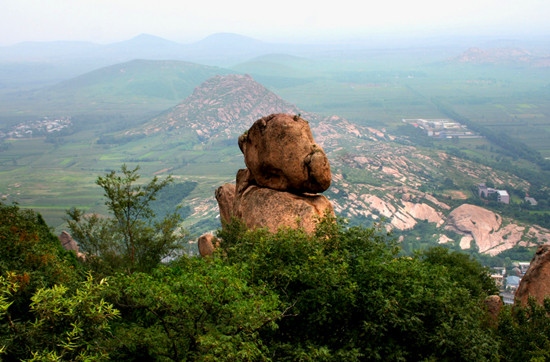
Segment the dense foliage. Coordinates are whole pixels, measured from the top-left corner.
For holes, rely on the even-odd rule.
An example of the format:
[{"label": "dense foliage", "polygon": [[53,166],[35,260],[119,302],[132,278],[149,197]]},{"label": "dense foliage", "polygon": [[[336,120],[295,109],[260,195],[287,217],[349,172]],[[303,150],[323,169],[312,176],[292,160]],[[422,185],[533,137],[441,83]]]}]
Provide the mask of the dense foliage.
[{"label": "dense foliage", "polygon": [[[235,225],[221,232],[223,257],[228,262],[250,270],[251,283],[266,282],[277,292],[285,306],[294,316],[280,319],[276,333],[266,333],[262,336],[268,341],[275,359],[302,359],[306,358],[340,360],[366,359],[371,360],[397,360],[448,359],[469,360],[488,359],[498,351],[498,344],[491,329],[486,328],[484,311],[478,291],[465,280],[452,277],[466,267],[460,263],[444,265],[425,261],[420,258],[398,257],[398,246],[386,235],[377,229],[347,228],[329,218],[320,224],[316,235],[309,235],[299,230],[283,230],[275,235],[265,231],[248,231]],[[471,273],[470,278],[478,278],[477,273]],[[475,261],[465,261],[475,265]]]},{"label": "dense foliage", "polygon": [[15,205],[9,206],[0,203],[0,275],[5,281],[18,286],[12,292],[15,301],[10,310],[15,318],[27,318],[30,297],[40,288],[49,287],[57,284],[72,285],[77,278],[79,265],[74,254],[67,252],[62,248],[58,238],[52,235],[48,227],[40,215],[30,210],[24,210]]},{"label": "dense foliage", "polygon": [[550,300],[542,307],[532,302],[524,308],[504,307],[496,324],[487,314],[482,301],[496,290],[485,269],[469,256],[440,247],[426,250],[409,257],[400,256],[397,242],[379,228],[350,228],[329,216],[321,220],[314,236],[299,230],[283,229],[276,233],[260,230],[247,230],[240,222],[234,222],[218,232],[223,241],[214,256],[206,259],[183,256],[130,274],[116,267],[86,272],[73,252],[65,252],[37,214],[11,206],[0,205],[0,356],[7,360],[313,360],[505,360],[544,360],[550,357]]}]

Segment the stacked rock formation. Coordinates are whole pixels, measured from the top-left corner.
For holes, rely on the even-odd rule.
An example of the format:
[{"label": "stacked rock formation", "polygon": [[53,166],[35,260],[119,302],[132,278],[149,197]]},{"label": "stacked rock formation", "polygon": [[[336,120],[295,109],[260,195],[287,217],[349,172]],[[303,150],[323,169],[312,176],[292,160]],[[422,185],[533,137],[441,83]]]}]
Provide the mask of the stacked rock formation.
[{"label": "stacked rock formation", "polygon": [[331,173],[328,159],[322,148],[315,144],[308,122],[298,116],[286,114],[273,114],[256,121],[249,130],[239,138],[239,146],[244,155],[246,168],[237,171],[236,184],[224,184],[216,190],[216,198],[219,204],[222,227],[233,218],[241,219],[249,228],[267,228],[275,233],[280,227],[302,228],[307,232],[311,232],[315,229],[316,218],[327,213],[334,214],[332,205],[326,197],[317,193],[327,190],[331,182]]},{"label": "stacked rock formation", "polygon": [[520,304],[525,306],[530,296],[534,297],[537,303],[543,305],[545,297],[550,297],[550,245],[546,244],[538,247],[527,271],[521,281],[515,295],[515,303]]}]

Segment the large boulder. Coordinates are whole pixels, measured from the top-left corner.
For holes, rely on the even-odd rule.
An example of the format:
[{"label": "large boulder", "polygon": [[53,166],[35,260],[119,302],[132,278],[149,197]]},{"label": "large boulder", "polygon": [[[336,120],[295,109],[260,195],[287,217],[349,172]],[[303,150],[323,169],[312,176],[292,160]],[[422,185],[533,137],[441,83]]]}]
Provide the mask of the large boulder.
[{"label": "large boulder", "polygon": [[198,242],[198,246],[199,252],[202,257],[208,257],[213,255],[215,248],[219,245],[219,241],[214,235],[210,234],[204,234],[199,237]]},{"label": "large boulder", "polygon": [[233,216],[233,211],[236,189],[236,185],[227,183],[218,188],[215,192],[215,196],[219,206],[220,216],[222,226],[231,221],[231,219]]},{"label": "large boulder", "polygon": [[233,215],[243,221],[248,228],[266,228],[275,233],[280,227],[303,228],[306,232],[311,233],[315,230],[315,226],[318,218],[323,216],[327,211],[330,215],[334,215],[333,207],[329,200],[323,195],[309,194],[298,195],[288,192],[269,189],[252,185],[245,189],[242,194],[238,194],[234,204]]},{"label": "large boulder", "polygon": [[79,246],[78,244],[67,231],[62,231],[58,237],[62,246],[65,250],[72,251],[74,251],[78,258],[85,259],[86,259],[86,255],[80,252],[79,251]]},{"label": "large boulder", "polygon": [[327,213],[334,215],[332,204],[325,196],[314,194],[297,194],[260,187],[255,185],[249,169],[242,169],[237,172],[236,184],[224,184],[217,189],[215,194],[219,206],[222,226],[235,217],[241,220],[250,228],[267,228],[274,232],[280,227],[289,227],[293,228],[302,227],[307,232],[313,232],[317,219]]},{"label": "large boulder", "polygon": [[287,114],[273,114],[256,121],[248,131],[239,138],[239,146],[245,157],[245,163],[257,185],[277,190],[299,193],[316,193],[325,191],[331,184],[331,173],[328,159],[322,148],[315,143],[308,122],[298,116],[294,116]]},{"label": "large boulder", "polygon": [[515,303],[526,305],[529,296],[533,296],[538,304],[543,304],[545,297],[550,297],[550,245],[546,244],[538,247],[527,271],[521,280],[521,281],[515,295]]},{"label": "large boulder", "polygon": [[62,231],[58,237],[62,246],[65,250],[72,251],[73,251],[78,254],[79,250],[79,247],[77,243],[67,231]]},{"label": "large boulder", "polygon": [[491,325],[496,327],[498,323],[498,319],[500,312],[501,309],[503,305],[503,301],[499,295],[491,295],[484,300],[484,303],[489,316]]},{"label": "large boulder", "polygon": [[236,184],[224,184],[217,189],[215,194],[219,205],[222,224],[224,226],[233,218],[240,219],[249,228],[267,228],[275,233],[280,227],[301,228],[311,234],[315,229],[317,220],[327,214],[334,216],[333,206],[327,198],[316,193],[324,191],[330,186],[331,178],[330,167],[325,153],[314,141],[308,122],[299,117],[286,114],[273,114],[256,121],[249,130],[239,138],[239,146],[244,155],[247,168],[237,171]]}]

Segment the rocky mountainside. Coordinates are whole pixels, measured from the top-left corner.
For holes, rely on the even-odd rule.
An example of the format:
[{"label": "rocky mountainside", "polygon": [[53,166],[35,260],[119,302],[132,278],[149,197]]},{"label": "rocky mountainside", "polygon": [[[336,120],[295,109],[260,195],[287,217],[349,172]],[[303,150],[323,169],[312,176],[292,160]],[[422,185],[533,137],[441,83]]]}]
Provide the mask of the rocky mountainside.
[{"label": "rocky mountainside", "polygon": [[146,124],[140,129],[131,131],[128,133],[144,133],[148,135],[163,132],[174,134],[191,133],[195,135],[200,142],[205,143],[216,137],[231,138],[238,136],[256,120],[266,115],[277,113],[285,113],[296,114],[300,113],[298,108],[286,102],[257,82],[250,75],[233,75],[215,76],[209,79],[195,89],[189,97],[179,104]]},{"label": "rocky mountainside", "polygon": [[[230,139],[234,140],[250,128],[253,122],[272,113],[300,114],[309,123],[315,140],[325,151],[332,169],[332,186],[324,193],[333,204],[335,213],[349,219],[352,223],[371,224],[383,220],[385,228],[398,232],[402,240],[406,240],[411,231],[426,228],[419,238],[428,243],[447,243],[466,250],[475,250],[493,255],[516,246],[532,246],[550,241],[550,230],[504,218],[485,208],[468,204],[467,199],[473,197],[472,186],[490,180],[498,187],[529,191],[529,183],[516,176],[436,150],[414,147],[406,138],[393,136],[386,131],[360,126],[337,116],[323,118],[313,114],[303,112],[274,94],[247,75],[214,76],[202,84],[183,102],[142,126],[127,133],[162,134],[166,137],[182,138],[192,134],[196,145],[205,145],[218,139]],[[187,205],[193,209],[195,217],[208,218],[219,217],[218,209],[213,196],[207,199],[197,198],[189,199]]]},{"label": "rocky mountainside", "polygon": [[[431,224],[430,233],[422,236],[425,241],[442,244],[452,244],[464,250],[476,250],[493,256],[516,246],[535,246],[539,244],[550,242],[550,231],[535,225],[528,225],[509,218],[505,218],[483,207],[467,204],[466,199],[472,196],[471,187],[487,180],[492,180],[503,187],[529,190],[529,184],[516,176],[441,152],[422,149],[404,144],[403,140],[380,130],[355,125],[338,117],[317,122],[312,128],[316,139],[326,152],[333,170],[333,183],[326,195],[332,200],[336,214],[361,223],[383,220],[386,229],[400,232],[402,240],[406,238],[407,231],[413,230],[423,222]],[[451,187],[443,190],[439,185],[450,183]],[[449,205],[462,204],[454,208]]]}]

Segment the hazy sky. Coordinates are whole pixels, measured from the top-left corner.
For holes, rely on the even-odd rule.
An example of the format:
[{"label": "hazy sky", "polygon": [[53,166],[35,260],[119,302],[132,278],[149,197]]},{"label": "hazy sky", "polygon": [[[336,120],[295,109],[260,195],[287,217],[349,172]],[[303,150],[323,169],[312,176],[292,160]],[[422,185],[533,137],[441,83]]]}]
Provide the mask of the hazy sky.
[{"label": "hazy sky", "polygon": [[288,38],[295,41],[317,41],[324,38],[337,39],[343,37],[367,37],[389,34],[403,36],[434,34],[473,35],[477,34],[510,36],[535,33],[550,34],[550,0],[381,0],[371,1],[349,0],[324,1],[278,0],[271,1],[251,0],[25,0],[0,0],[0,45],[8,45],[24,41],[83,40],[104,43],[125,40],[142,33],[148,33],[183,43],[196,41],[216,32],[232,32],[268,41],[282,41]]}]

